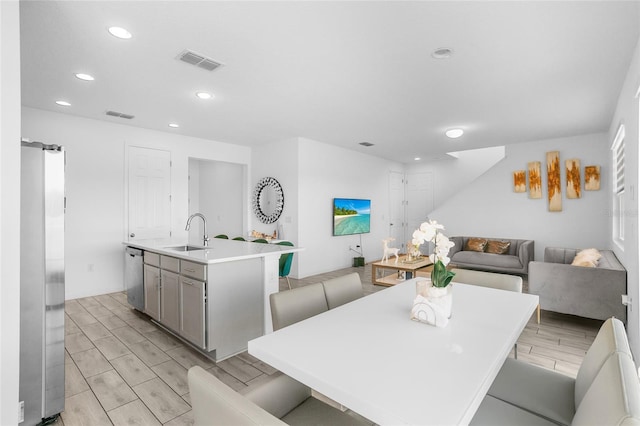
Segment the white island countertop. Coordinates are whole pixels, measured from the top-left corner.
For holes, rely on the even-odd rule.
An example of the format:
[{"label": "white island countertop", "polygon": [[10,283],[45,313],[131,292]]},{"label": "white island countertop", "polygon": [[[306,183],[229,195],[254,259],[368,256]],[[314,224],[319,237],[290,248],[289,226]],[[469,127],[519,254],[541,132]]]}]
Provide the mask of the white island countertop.
[{"label": "white island countertop", "polygon": [[[276,244],[266,244],[241,241],[212,238],[206,247],[200,243],[188,243],[183,240],[165,239],[154,239],[122,242],[124,245],[203,264],[212,264],[240,260],[262,257],[273,255],[303,251],[301,247],[284,246]],[[200,249],[187,251],[180,251],[172,248],[186,245],[197,247]]]}]

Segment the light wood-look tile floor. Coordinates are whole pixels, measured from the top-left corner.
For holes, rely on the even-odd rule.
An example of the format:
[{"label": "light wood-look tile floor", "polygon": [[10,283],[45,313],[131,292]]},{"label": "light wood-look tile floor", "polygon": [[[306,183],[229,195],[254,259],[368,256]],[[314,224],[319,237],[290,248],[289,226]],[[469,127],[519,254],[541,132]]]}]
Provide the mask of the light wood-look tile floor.
[{"label": "light wood-look tile floor", "polygon": [[[125,292],[110,294],[66,301],[65,352],[65,410],[57,421],[57,425],[184,425],[193,424],[187,382],[187,369],[194,365],[202,366],[236,391],[256,381],[268,379],[276,370],[248,354],[244,353],[216,364],[154,325],[147,316],[132,309],[127,303]],[[602,322],[543,311],[541,324],[536,324],[534,316],[518,340],[518,358],[574,377]],[[371,284],[371,265],[357,268],[348,268],[299,280],[290,279],[293,288],[354,272],[361,274],[365,295],[385,289]],[[280,283],[280,290],[288,289],[286,282],[283,278]]]}]

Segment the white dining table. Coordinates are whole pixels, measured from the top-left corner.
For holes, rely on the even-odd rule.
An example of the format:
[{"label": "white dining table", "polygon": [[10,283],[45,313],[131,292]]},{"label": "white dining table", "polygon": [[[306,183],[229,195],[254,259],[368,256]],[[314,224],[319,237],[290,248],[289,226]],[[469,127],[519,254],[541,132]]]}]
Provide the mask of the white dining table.
[{"label": "white dining table", "polygon": [[411,320],[410,312],[415,294],[415,278],[250,341],[247,346],[250,354],[315,390],[380,425],[449,425],[468,424],[538,304],[538,296],[457,283],[453,283],[453,311],[448,326],[441,328]]}]

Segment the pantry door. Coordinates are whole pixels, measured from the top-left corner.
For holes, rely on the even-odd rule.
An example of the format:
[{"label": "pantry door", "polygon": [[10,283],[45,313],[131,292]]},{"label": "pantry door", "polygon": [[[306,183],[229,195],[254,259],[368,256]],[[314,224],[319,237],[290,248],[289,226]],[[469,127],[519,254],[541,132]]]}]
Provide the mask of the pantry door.
[{"label": "pantry door", "polygon": [[171,234],[171,156],[169,151],[130,146],[128,154],[128,237],[130,241],[154,238],[169,238]]}]

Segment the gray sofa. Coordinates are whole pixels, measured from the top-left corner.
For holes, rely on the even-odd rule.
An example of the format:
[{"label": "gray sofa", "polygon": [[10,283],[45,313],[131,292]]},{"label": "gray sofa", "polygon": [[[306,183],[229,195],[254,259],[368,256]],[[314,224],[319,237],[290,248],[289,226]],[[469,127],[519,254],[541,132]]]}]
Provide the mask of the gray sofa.
[{"label": "gray sofa", "polygon": [[603,320],[613,316],[626,323],[626,306],[622,304],[621,295],[627,294],[627,285],[626,270],[611,250],[599,250],[602,256],[595,268],[570,265],[579,249],[546,247],[543,262],[537,261],[531,262],[529,266],[529,293],[538,295],[541,309],[589,318]]},{"label": "gray sofa", "polygon": [[456,236],[449,239],[455,243],[449,254],[452,263],[457,267],[463,268],[505,273],[527,275],[529,262],[534,259],[534,240],[492,238],[480,237],[489,240],[507,241],[511,243],[507,253],[503,254],[498,254],[464,250],[466,244],[469,238],[477,238],[479,237]]}]

